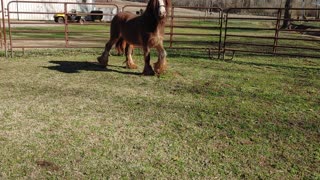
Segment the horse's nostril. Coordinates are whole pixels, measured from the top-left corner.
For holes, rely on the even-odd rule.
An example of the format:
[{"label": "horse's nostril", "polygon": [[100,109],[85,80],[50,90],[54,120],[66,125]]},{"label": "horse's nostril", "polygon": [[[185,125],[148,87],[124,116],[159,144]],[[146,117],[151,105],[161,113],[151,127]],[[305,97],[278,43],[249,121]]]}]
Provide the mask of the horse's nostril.
[{"label": "horse's nostril", "polygon": [[161,17],[165,17],[166,16],[166,12],[160,12],[159,14]]}]

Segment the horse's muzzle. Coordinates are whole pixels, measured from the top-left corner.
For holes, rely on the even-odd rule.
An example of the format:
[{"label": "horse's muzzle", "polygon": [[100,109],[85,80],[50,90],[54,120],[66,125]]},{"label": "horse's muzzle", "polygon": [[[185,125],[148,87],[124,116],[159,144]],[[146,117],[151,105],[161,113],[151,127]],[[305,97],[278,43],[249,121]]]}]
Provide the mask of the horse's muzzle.
[{"label": "horse's muzzle", "polygon": [[161,18],[165,18],[167,15],[166,8],[163,6],[162,5],[159,9],[159,17]]}]

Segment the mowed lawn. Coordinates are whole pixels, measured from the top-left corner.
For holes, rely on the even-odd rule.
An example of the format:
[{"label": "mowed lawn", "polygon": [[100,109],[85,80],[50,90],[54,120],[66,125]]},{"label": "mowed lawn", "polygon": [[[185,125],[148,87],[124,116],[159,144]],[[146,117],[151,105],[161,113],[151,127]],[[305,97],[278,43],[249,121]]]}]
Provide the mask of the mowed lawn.
[{"label": "mowed lawn", "polygon": [[240,56],[232,61],[225,61],[175,55],[169,51],[169,68],[167,73],[159,77],[147,77],[139,75],[143,67],[143,58],[139,55],[134,56],[139,66],[139,70],[130,70],[123,68],[124,57],[111,56],[109,69],[103,69],[93,64],[101,50],[57,50],[29,52],[24,56],[17,56],[11,59],[0,58],[0,179],[119,179],[167,178],[172,179],[224,179],[228,178],[261,179],[320,179],[320,60],[316,59],[258,56]]}]

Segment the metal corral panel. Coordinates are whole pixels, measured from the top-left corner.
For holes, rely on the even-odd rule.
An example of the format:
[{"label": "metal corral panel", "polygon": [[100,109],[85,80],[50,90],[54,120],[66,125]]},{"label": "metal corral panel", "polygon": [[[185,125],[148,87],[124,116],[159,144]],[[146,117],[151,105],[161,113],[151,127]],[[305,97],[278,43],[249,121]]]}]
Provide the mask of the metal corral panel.
[{"label": "metal corral panel", "polygon": [[111,14],[109,15],[104,15],[102,20],[104,21],[108,21],[107,22],[112,20],[114,16],[115,15],[117,14],[117,10],[116,8],[108,7],[109,8],[105,7],[103,8],[99,8],[99,10],[103,11],[104,14]]},{"label": "metal corral panel", "polygon": [[[57,0],[47,0],[45,1],[38,1],[42,3],[30,3],[29,3],[21,1],[15,2],[11,2],[9,6],[10,14],[10,19],[27,20],[53,20],[53,17],[54,13],[63,12],[64,12],[64,4],[62,3],[51,3],[54,2],[70,2],[74,3],[77,2],[81,2],[81,0],[65,0],[61,1]],[[89,12],[94,9],[94,5],[69,4],[67,5],[67,9],[68,13],[70,10],[75,9],[79,12]],[[47,13],[52,13],[50,14],[36,14],[24,13],[27,12],[31,12],[40,13],[38,12]],[[87,3],[91,3],[93,1],[87,1]],[[43,3],[44,2],[49,2],[47,3]]]}]

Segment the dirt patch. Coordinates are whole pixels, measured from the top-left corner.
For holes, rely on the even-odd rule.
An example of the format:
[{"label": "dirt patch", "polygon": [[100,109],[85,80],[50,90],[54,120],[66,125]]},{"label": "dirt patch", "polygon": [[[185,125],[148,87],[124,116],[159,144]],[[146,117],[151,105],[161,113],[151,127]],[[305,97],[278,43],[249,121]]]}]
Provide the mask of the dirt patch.
[{"label": "dirt patch", "polygon": [[36,162],[37,165],[43,168],[45,168],[52,171],[58,171],[60,169],[59,166],[58,166],[51,162],[43,160],[40,160]]}]

